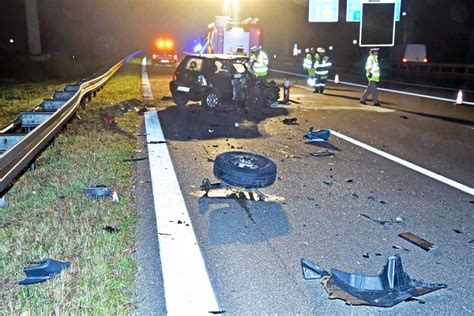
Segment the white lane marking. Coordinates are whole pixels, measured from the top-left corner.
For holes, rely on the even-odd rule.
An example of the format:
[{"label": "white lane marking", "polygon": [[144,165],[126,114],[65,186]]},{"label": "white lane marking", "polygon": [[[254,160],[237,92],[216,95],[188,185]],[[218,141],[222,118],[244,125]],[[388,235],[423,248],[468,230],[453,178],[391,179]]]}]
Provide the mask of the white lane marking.
[{"label": "white lane marking", "polygon": [[[438,97],[408,92],[405,92],[391,89],[383,88],[378,88],[379,91],[384,91],[399,94],[412,96],[431,99],[435,100],[444,101],[452,103],[456,103],[456,100],[452,99]],[[279,73],[287,74],[305,78],[308,78],[308,76],[295,73],[278,70],[270,69],[272,71]],[[339,81],[340,84],[344,84],[346,85],[364,88],[368,87],[367,86],[343,81]],[[474,102],[471,102],[463,101],[463,104],[470,105],[474,105]],[[330,79],[327,81],[334,82],[334,80],[330,80]]]},{"label": "white lane marking", "polygon": [[446,184],[455,188],[471,195],[474,195],[474,188],[465,185],[440,175],[421,167],[407,161],[385,152],[347,136],[338,132],[331,130],[332,134],[351,143],[374,153],[397,163],[427,176]]},{"label": "white lane marking", "polygon": [[[192,223],[190,219],[166,143],[156,109],[152,107],[145,115],[145,122],[147,138],[150,170],[159,244],[167,314],[172,315],[209,315],[209,311],[220,311],[194,231]],[[146,68],[146,62],[141,66]]]},{"label": "white lane marking", "polygon": [[153,96],[150,85],[149,81],[146,67],[147,63],[147,59],[145,56],[142,60],[142,85],[143,95],[142,95],[145,100],[153,100]]}]

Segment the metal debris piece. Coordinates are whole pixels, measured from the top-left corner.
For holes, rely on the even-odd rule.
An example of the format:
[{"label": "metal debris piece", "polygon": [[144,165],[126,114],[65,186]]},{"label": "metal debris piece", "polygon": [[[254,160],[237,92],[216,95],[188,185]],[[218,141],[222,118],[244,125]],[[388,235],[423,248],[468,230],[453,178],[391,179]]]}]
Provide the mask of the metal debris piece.
[{"label": "metal debris piece", "polygon": [[410,232],[406,232],[398,234],[398,236],[406,240],[427,251],[434,249],[434,244]]},{"label": "metal debris piece", "polygon": [[[328,293],[330,299],[340,299],[345,301],[350,305],[364,305],[384,307],[391,307],[410,298],[420,296],[447,287],[447,284],[434,284],[426,283],[410,278],[408,274],[404,271],[400,255],[396,255],[388,258],[381,272],[376,276],[367,276],[360,273],[348,273],[335,269],[331,269],[330,274],[315,264],[308,260],[317,268],[312,270],[317,278],[318,274],[322,276],[321,282]],[[327,273],[324,277],[318,272]],[[308,267],[306,260],[305,267]]]},{"label": "metal debris piece", "polygon": [[304,279],[307,280],[321,279],[322,277],[329,276],[330,274],[315,263],[310,260],[302,258],[301,261],[302,270]]},{"label": "metal debris piece", "polygon": [[218,183],[214,184],[210,183],[211,187],[205,185],[203,180],[203,185],[201,185],[201,190],[189,193],[190,195],[195,196],[199,198],[205,197],[212,198],[225,198],[244,199],[256,201],[271,202],[284,203],[286,198],[279,196],[266,194],[256,189],[246,189],[222,186]]},{"label": "metal debris piece", "polygon": [[85,188],[84,187],[83,192],[87,197],[98,197],[102,198],[110,196],[112,193],[112,189],[103,185],[96,185],[98,186]]},{"label": "metal debris piece", "polygon": [[283,119],[282,123],[286,125],[298,125],[297,120],[297,118],[286,118],[284,119]]},{"label": "metal debris piece", "polygon": [[321,130],[313,131],[313,127],[310,127],[309,131],[302,137],[306,139],[310,142],[327,142],[329,139],[330,135],[330,131],[326,129]]},{"label": "metal debris piece", "polygon": [[335,156],[335,153],[328,150],[322,150],[317,152],[311,153],[310,152],[310,156],[315,157],[331,157]]},{"label": "metal debris piece", "polygon": [[394,245],[392,247],[393,249],[402,250],[409,252],[410,252],[410,250],[406,248],[400,246]]},{"label": "metal debris piece", "polygon": [[70,262],[63,262],[52,259],[48,259],[38,262],[33,262],[37,266],[27,267],[23,269],[26,274],[26,278],[18,283],[24,285],[33,284],[43,282],[53,277],[58,274],[64,269],[70,268]]},{"label": "metal debris piece", "polygon": [[364,217],[374,222],[379,224],[385,228],[389,228],[392,224],[399,223],[399,221],[395,220],[378,220],[371,217],[365,214],[359,214],[359,216]]}]

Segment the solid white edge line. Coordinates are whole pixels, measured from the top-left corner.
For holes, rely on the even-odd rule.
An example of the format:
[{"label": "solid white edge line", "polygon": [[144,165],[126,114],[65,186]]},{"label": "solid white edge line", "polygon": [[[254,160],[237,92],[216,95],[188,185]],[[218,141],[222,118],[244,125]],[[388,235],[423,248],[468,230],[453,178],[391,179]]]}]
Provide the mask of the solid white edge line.
[{"label": "solid white edge line", "polygon": [[142,95],[145,100],[151,100],[153,99],[153,95],[151,89],[149,81],[146,67],[147,63],[147,59],[145,55],[142,60],[142,83],[143,95]]},{"label": "solid white edge line", "polygon": [[402,159],[361,142],[350,137],[335,131],[330,130],[332,134],[338,137],[351,143],[383,157],[395,162],[408,168],[418,172],[441,182],[462,191],[471,195],[474,195],[474,188],[465,185],[440,175],[421,167]]},{"label": "solid white edge line", "polygon": [[[378,90],[388,92],[405,95],[418,97],[431,99],[440,101],[444,101],[452,103],[456,103],[456,100],[452,99],[438,97],[420,94],[395,90],[392,89],[382,88],[379,87]],[[274,72],[292,75],[305,78],[308,78],[308,76],[290,72],[272,69],[268,69],[271,71],[275,71]],[[364,88],[368,87],[367,86],[343,81],[339,81],[340,84]],[[474,105],[474,102],[471,102],[463,101],[463,104],[470,105]],[[328,79],[329,82],[334,82],[334,80]]]},{"label": "solid white edge line", "polygon": [[161,143],[165,140],[156,109],[152,107],[145,115],[145,122],[148,147],[149,163],[159,245],[167,314],[172,315],[209,315],[209,311],[218,312],[219,308],[193,228],[166,143]]}]

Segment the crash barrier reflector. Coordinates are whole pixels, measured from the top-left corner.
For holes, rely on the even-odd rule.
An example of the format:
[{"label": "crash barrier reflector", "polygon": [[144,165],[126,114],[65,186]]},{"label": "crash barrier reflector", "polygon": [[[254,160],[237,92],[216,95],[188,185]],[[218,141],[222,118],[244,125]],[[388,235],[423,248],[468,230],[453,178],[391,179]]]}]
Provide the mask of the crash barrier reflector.
[{"label": "crash barrier reflector", "polygon": [[459,90],[458,94],[457,95],[456,101],[456,105],[462,105],[463,103],[463,94],[462,90]]},{"label": "crash barrier reflector", "polygon": [[339,76],[337,73],[335,76],[334,82],[335,84],[339,84]]},{"label": "crash barrier reflector", "polygon": [[[0,196],[4,196],[13,182],[21,173],[26,168],[33,162],[35,158],[54,138],[74,115],[83,98],[90,95],[99,89],[126,63],[131,59],[140,54],[143,51],[136,51],[107,69],[103,69],[88,77],[79,81],[74,84],[68,85],[61,91],[56,91],[52,99],[45,100],[39,105],[35,107],[29,112],[22,112],[17,119],[0,128],[0,140],[6,140],[7,144],[3,147],[5,151],[0,151]],[[10,134],[20,127],[24,128],[28,133],[18,138],[8,138],[7,134]]]}]

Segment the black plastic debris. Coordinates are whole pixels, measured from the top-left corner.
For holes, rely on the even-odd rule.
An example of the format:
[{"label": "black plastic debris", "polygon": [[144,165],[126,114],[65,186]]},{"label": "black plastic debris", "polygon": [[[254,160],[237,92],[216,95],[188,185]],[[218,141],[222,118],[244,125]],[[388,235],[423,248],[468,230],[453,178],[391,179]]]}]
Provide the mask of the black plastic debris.
[{"label": "black plastic debris", "polygon": [[53,277],[61,272],[61,271],[70,267],[70,262],[63,262],[52,259],[48,259],[40,262],[35,262],[36,266],[28,267],[24,268],[24,272],[26,273],[26,278],[18,283],[24,285],[39,283],[43,282]]},{"label": "black plastic debris", "polygon": [[410,252],[410,250],[406,248],[400,246],[394,245],[392,247],[393,249],[402,250],[408,252]]},{"label": "black plastic debris", "polygon": [[463,234],[463,232],[457,229],[453,229],[453,231],[457,234]]},{"label": "black plastic debris", "polygon": [[408,117],[403,115],[399,117],[406,120],[408,120]]},{"label": "black plastic debris", "polygon": [[105,226],[103,229],[109,233],[115,233],[119,232],[119,229],[117,227],[111,226]]},{"label": "black plastic debris", "polygon": [[311,142],[327,142],[329,139],[330,135],[330,131],[326,129],[319,130],[315,131],[313,131],[313,127],[310,127],[309,131],[302,137],[304,138]]},{"label": "black plastic debris", "polygon": [[112,193],[112,189],[103,185],[97,185],[97,186],[85,188],[83,189],[83,193],[88,197],[97,197],[102,198],[110,196]]},{"label": "black plastic debris", "polygon": [[148,159],[148,157],[134,157],[136,158],[124,159],[123,162],[134,162],[143,161]]},{"label": "black plastic debris", "polygon": [[[351,305],[366,305],[384,307],[391,307],[410,298],[417,297],[447,287],[447,284],[434,284],[426,283],[410,278],[408,274],[404,271],[400,255],[396,255],[388,258],[381,272],[376,276],[366,276],[359,273],[349,273],[335,269],[331,269],[327,276],[323,276],[321,281],[329,295],[329,299],[340,299]],[[328,272],[323,270],[311,261],[307,260],[305,264],[306,268],[313,266],[307,264],[307,261],[311,262],[316,268],[313,272],[320,275]]]},{"label": "black plastic debris", "polygon": [[142,115],[147,112],[148,112],[148,107],[143,107],[137,111],[138,115]]},{"label": "black plastic debris", "polygon": [[398,234],[398,236],[423,249],[426,251],[429,251],[435,248],[434,244],[410,232],[405,232],[403,233]]},{"label": "black plastic debris", "polygon": [[286,125],[298,125],[297,120],[297,118],[286,118],[284,119],[283,119],[282,123]]}]

